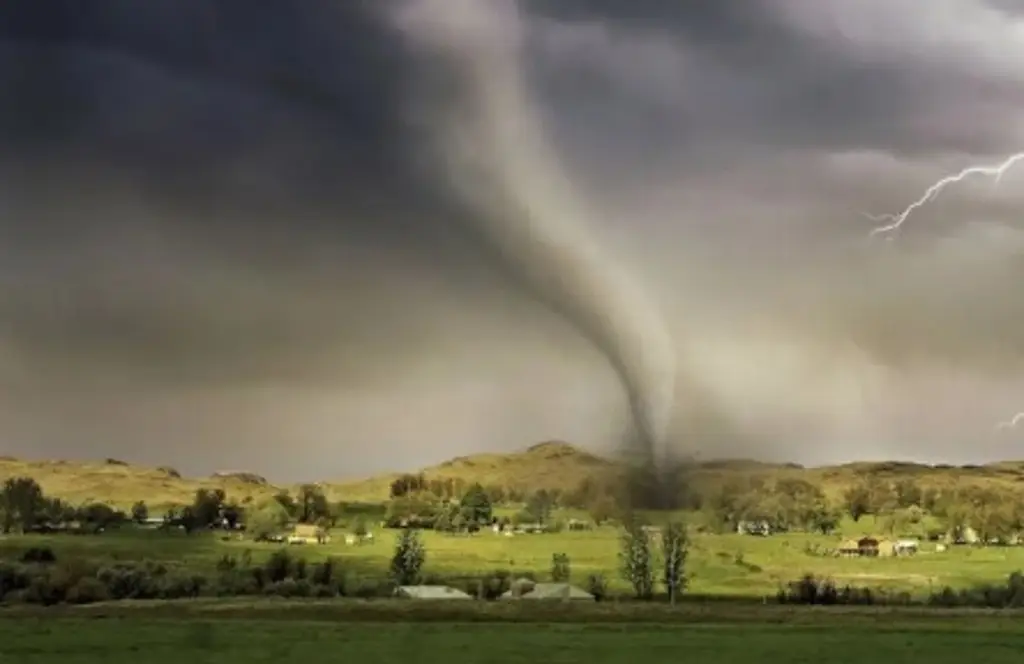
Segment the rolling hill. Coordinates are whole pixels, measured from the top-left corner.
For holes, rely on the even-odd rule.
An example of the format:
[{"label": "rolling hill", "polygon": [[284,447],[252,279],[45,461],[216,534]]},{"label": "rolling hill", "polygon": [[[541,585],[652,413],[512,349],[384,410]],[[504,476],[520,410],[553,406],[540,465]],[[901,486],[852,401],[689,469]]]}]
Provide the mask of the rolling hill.
[{"label": "rolling hill", "polygon": [[[155,468],[132,465],[113,459],[94,462],[23,460],[0,456],[0,481],[24,475],[36,479],[46,493],[76,504],[98,501],[126,507],[139,499],[154,507],[188,503],[198,488],[220,488],[237,501],[267,499],[280,490],[295,490],[295,485],[276,485],[253,473],[221,473],[206,477],[185,478],[170,468]],[[997,486],[1003,490],[1024,491],[1024,462],[1002,462],[979,466],[933,466],[904,462],[861,462],[835,466],[806,468],[793,464],[771,464],[748,460],[703,461],[692,468],[691,482],[702,489],[733,482],[746,482],[757,479],[800,478],[820,486],[834,497],[854,483],[871,477],[894,481],[909,477],[923,486],[942,488],[973,485]],[[440,479],[532,490],[544,489],[573,490],[586,478],[599,482],[619,477],[625,468],[611,459],[599,457],[567,443],[554,441],[537,444],[519,452],[507,454],[482,454],[455,458],[421,471],[427,480]],[[395,473],[353,482],[322,482],[330,500],[377,502],[387,500],[391,483],[402,474]]]}]

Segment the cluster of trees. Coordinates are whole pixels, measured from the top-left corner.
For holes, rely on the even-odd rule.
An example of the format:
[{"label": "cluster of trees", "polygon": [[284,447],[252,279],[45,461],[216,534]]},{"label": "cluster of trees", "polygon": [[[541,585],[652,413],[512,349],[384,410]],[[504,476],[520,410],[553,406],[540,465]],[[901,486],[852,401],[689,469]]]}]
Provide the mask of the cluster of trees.
[{"label": "cluster of trees", "polygon": [[36,532],[56,529],[71,524],[76,524],[76,530],[95,531],[123,522],[128,518],[124,513],[102,503],[92,503],[76,506],[71,505],[59,499],[46,496],[38,483],[34,479],[21,477],[7,479],[0,490],[0,529],[3,533],[22,532]]},{"label": "cluster of trees", "polygon": [[[291,522],[334,525],[346,508],[346,504],[330,504],[320,486],[303,485],[294,496],[283,491],[264,503],[252,504],[250,500],[242,504],[228,498],[222,489],[198,489],[190,504],[168,510],[160,516],[163,526],[180,528],[189,533],[212,528],[239,529],[245,528],[260,533],[276,532]],[[138,501],[126,512],[102,503],[91,503],[75,506],[45,494],[39,484],[32,478],[19,477],[6,480],[0,490],[0,528],[4,533],[66,530],[72,523],[83,529],[95,530],[130,522],[143,523],[150,519],[152,512],[144,501]]]},{"label": "cluster of trees", "polygon": [[775,531],[800,530],[827,534],[833,532],[844,517],[857,521],[868,515],[878,519],[881,529],[891,535],[911,535],[933,539],[948,533],[955,538],[970,527],[980,542],[1006,542],[1024,530],[1024,499],[1018,494],[990,487],[971,485],[957,486],[944,490],[931,487],[923,488],[912,479],[865,478],[854,483],[839,495],[830,498],[820,487],[800,478],[785,478],[772,481],[760,477],[746,480],[727,482],[700,500],[700,508],[712,522],[725,529],[734,529],[742,522],[764,522]]},{"label": "cluster of trees", "polygon": [[[494,492],[477,483],[468,485],[457,500],[438,499],[435,493],[418,490],[401,492],[388,503],[385,524],[392,528],[409,528],[432,529],[445,532],[474,532],[483,527],[498,524],[502,526],[523,523],[535,524],[545,527],[551,526],[553,511],[558,507],[557,494],[542,489],[524,496],[525,502],[519,512],[510,518],[497,519],[494,515]],[[417,484],[402,485],[415,488]]]}]

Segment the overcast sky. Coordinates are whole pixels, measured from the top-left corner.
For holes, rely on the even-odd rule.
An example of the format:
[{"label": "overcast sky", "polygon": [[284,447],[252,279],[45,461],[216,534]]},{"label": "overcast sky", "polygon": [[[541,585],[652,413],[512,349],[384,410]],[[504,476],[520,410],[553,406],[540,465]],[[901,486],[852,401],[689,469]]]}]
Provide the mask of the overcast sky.
[{"label": "overcast sky", "polygon": [[[512,450],[555,437],[598,451],[614,449],[629,415],[617,374],[574,325],[535,299],[475,236],[475,209],[436,152],[437,126],[456,127],[469,110],[465,65],[422,46],[431,26],[484,32],[428,0],[261,0],[41,1],[0,6],[0,260],[0,453],[31,457],[120,458],[199,473],[246,468],[277,480],[330,479],[415,467],[472,452]],[[994,424],[1024,409],[1024,219],[1024,167],[954,185],[909,218],[898,234],[868,242],[869,214],[898,213],[936,180],[973,164],[994,165],[1024,146],[1024,9],[1007,0],[891,0],[717,0],[713,2],[546,0],[479,0],[472,12],[499,36],[521,38],[525,102],[541,121],[546,148],[586,213],[586,230],[613,269],[629,274],[663,313],[676,355],[678,386],[670,445],[704,457],[735,456],[814,463],[888,458],[975,463],[1024,456],[1024,427],[995,434]],[[466,39],[484,58],[493,44]]]}]

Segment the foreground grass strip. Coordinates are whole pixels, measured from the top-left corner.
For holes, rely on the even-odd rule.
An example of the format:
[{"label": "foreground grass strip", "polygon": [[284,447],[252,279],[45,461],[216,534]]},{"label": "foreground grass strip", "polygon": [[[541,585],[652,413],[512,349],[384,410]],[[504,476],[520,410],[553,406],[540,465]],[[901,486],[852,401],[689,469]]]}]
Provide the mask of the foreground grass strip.
[{"label": "foreground grass strip", "polygon": [[1024,630],[1024,610],[944,609],[920,607],[826,607],[734,604],[685,604],[674,607],[665,604],[631,603],[582,603],[527,601],[518,602],[362,600],[296,600],[259,598],[164,601],[135,601],[52,607],[12,606],[0,610],[0,618],[9,619],[55,618],[128,619],[134,618],[182,620],[251,620],[357,622],[367,623],[390,622],[425,623],[451,622],[464,623],[576,623],[719,624],[867,626],[883,630],[894,626],[946,627]]},{"label": "foreground grass strip", "polygon": [[106,620],[50,617],[0,621],[0,660],[28,664],[118,664],[143,661],[149,664],[264,662],[318,662],[363,661],[378,664],[407,664],[411,657],[426,655],[444,662],[486,662],[490,664],[553,663],[624,664],[642,661],[648,664],[685,661],[691,664],[744,664],[814,662],[818,664],[850,664],[874,661],[924,661],[934,664],[958,664],[968,657],[990,664],[1017,663],[1024,648],[1024,632],[997,629],[919,628],[907,627],[882,631],[870,626],[835,627],[770,625],[591,625],[587,624],[525,625],[374,623],[355,624],[254,619],[243,620],[151,619],[140,615]]}]

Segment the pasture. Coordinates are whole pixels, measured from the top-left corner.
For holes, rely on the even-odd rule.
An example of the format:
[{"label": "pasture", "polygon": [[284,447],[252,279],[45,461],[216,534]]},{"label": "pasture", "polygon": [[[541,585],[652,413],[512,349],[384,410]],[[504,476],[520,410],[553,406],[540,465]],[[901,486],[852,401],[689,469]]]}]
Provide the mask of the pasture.
[{"label": "pasture", "polygon": [[[825,553],[837,546],[841,537],[796,534],[756,537],[739,535],[694,534],[687,564],[689,592],[701,595],[772,597],[781,586],[806,574],[832,579],[838,584],[926,595],[943,587],[964,588],[984,583],[1002,583],[1011,572],[1024,569],[1024,547],[953,547],[941,553],[926,545],[920,553],[911,557],[837,558]],[[471,535],[422,532],[427,554],[424,575],[448,579],[480,576],[498,571],[547,577],[554,552],[568,554],[574,581],[581,583],[591,574],[603,575],[612,591],[627,592],[627,585],[619,578],[619,531],[609,526],[591,531],[505,536],[486,531]],[[15,559],[30,547],[51,547],[59,560],[132,561],[150,560],[203,573],[211,571],[224,556],[247,557],[259,563],[283,545],[222,538],[208,533],[188,535],[126,528],[96,536],[34,535],[0,537],[0,559]],[[376,530],[373,542],[346,546],[343,531],[335,532],[330,544],[290,546],[287,550],[312,562],[333,557],[349,570],[368,577],[385,577],[393,551],[395,531]]]},{"label": "pasture", "polygon": [[843,664],[876,660],[951,663],[970,657],[992,664],[1018,661],[1024,642],[1024,623],[1020,615],[988,612],[858,608],[823,611],[805,607],[717,607],[702,611],[693,607],[589,605],[541,607],[473,602],[458,608],[399,602],[295,602],[260,600],[254,603],[203,601],[97,605],[39,610],[8,609],[0,613],[0,660],[28,664],[115,664],[144,661],[154,664],[188,661],[216,664],[232,662],[307,662],[364,661],[385,664],[408,662],[410,658],[428,656],[439,661],[508,664],[539,661],[558,662],[624,663],[633,661],[744,664],[768,661]]}]

